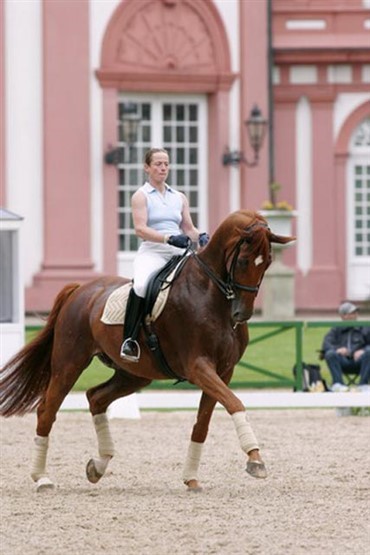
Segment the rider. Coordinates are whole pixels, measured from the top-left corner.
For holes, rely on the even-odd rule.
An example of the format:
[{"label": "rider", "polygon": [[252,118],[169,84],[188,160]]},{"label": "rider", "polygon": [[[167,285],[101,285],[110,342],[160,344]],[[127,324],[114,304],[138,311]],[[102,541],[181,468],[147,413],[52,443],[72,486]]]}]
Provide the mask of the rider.
[{"label": "rider", "polygon": [[199,233],[198,229],[193,224],[186,196],[165,183],[169,172],[169,156],[167,150],[160,148],[153,148],[146,152],[144,163],[144,169],[148,176],[148,181],[133,194],[131,204],[135,233],[142,241],[134,260],[134,270],[133,287],[130,292],[126,312],[124,328],[124,341],[121,347],[120,357],[137,363],[140,357],[140,348],[137,341],[141,322],[142,310],[148,282],[150,277],[164,266],[174,255],[183,254],[185,249],[194,241],[198,241],[201,247],[207,244],[209,237],[207,233]]}]

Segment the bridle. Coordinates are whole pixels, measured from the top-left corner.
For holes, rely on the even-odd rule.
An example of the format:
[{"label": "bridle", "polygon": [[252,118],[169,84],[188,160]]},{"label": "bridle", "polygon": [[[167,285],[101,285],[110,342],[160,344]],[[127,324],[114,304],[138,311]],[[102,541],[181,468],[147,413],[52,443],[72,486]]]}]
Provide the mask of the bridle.
[{"label": "bridle", "polygon": [[[236,282],[234,278],[235,269],[242,245],[248,241],[248,238],[244,237],[239,240],[229,254],[226,260],[226,266],[231,257],[230,269],[227,273],[226,281],[224,281],[212,271],[204,261],[200,259],[198,255],[192,251],[192,255],[203,270],[225,296],[227,300],[232,300],[236,298],[236,289],[238,289],[257,294],[259,290],[260,283],[255,286],[242,285],[242,284]],[[262,227],[268,229],[268,225],[258,222],[246,228],[246,232],[252,231],[255,227]]]}]

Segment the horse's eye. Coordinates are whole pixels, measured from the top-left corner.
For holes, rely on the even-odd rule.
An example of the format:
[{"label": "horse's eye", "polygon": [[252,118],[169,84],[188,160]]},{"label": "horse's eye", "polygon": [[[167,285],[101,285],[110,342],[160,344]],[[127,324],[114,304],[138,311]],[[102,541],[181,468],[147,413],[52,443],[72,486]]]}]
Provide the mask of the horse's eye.
[{"label": "horse's eye", "polygon": [[246,269],[248,266],[248,259],[238,259],[237,266],[238,264],[238,268],[240,268],[242,270]]}]

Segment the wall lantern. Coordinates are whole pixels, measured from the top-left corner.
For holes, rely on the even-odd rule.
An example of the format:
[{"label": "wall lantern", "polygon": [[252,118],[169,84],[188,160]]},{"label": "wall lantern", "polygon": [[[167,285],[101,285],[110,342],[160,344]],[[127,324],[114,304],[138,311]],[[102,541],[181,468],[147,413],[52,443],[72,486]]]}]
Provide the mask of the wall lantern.
[{"label": "wall lantern", "polygon": [[[126,102],[119,105],[120,115],[120,138],[125,145],[131,147],[137,140],[138,131],[141,119],[137,111],[137,104],[130,102]],[[117,147],[115,148],[110,144],[104,156],[105,163],[111,165],[117,165],[123,161],[123,151],[122,147]]]},{"label": "wall lantern", "polygon": [[224,153],[222,161],[224,166],[231,165],[236,166],[242,162],[248,166],[253,167],[257,165],[259,160],[259,152],[262,145],[268,124],[267,120],[263,119],[261,111],[256,104],[252,109],[249,117],[245,122],[249,138],[250,144],[254,152],[254,158],[252,161],[248,161],[243,152],[239,151],[231,151],[227,148]]}]

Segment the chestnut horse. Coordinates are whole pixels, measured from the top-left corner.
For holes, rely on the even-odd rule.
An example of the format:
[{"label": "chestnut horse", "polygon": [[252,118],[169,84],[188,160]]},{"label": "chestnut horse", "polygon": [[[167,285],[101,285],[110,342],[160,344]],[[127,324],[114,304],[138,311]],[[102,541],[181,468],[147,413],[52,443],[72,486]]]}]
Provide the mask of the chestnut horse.
[{"label": "chestnut horse", "polygon": [[[265,272],[271,262],[271,243],[287,243],[295,238],[273,235],[262,215],[242,209],[229,215],[216,230],[207,246],[197,253],[193,251],[171,288],[165,309],[153,325],[166,361],[177,376],[199,387],[202,392],[196,420],[192,432],[183,472],[183,481],[191,491],[201,490],[198,474],[202,447],[206,439],[211,416],[218,401],[232,417],[241,448],[247,456],[247,472],[257,478],[266,478],[266,469],[259,452],[258,444],[242,403],[228,387],[235,365],[241,358],[248,343],[248,330],[246,322],[252,317],[254,301]],[[108,381],[90,389],[86,393],[98,440],[98,455],[88,462],[86,470],[88,481],[95,483],[102,477],[114,452],[114,448],[106,412],[109,405],[117,399],[131,394],[150,384],[153,379],[169,379],[162,372],[146,342],[143,329],[140,336],[141,356],[139,363],[128,362],[121,359],[119,354],[123,334],[122,325],[108,326],[101,321],[102,312],[109,296],[114,290],[131,280],[118,277],[102,277],[83,285],[69,284],[58,294],[45,326],[38,336],[10,360],[1,371],[0,416],[22,415],[37,408],[37,424],[31,473],[38,490],[54,487],[46,471],[48,439],[59,408],[80,375],[96,355],[115,371]]]}]

